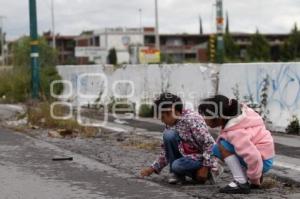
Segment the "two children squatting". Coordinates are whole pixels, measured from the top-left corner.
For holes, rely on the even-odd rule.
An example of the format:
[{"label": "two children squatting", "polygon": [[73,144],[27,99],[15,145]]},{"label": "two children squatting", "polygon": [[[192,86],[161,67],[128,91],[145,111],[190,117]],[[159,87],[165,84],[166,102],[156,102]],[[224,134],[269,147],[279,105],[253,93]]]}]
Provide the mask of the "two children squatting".
[{"label": "two children squatting", "polygon": [[[209,180],[213,182],[222,174],[222,167],[219,165],[218,160],[224,161],[229,168],[233,176],[233,181],[226,186],[220,189],[220,193],[237,194],[248,194],[253,189],[259,188],[263,180],[263,175],[271,169],[273,165],[273,159],[275,155],[274,144],[271,134],[266,128],[260,115],[250,108],[245,105],[221,95],[217,95],[203,100],[199,107],[199,113],[184,108],[182,100],[178,96],[168,93],[162,93],[154,102],[158,117],[165,125],[161,153],[151,166],[142,170],[140,175],[143,177],[149,176],[154,173],[159,174],[163,168],[169,165],[170,177],[168,182],[172,184],[183,183],[188,176],[202,185]],[[212,128],[222,128],[216,142],[208,130],[208,126]]]}]

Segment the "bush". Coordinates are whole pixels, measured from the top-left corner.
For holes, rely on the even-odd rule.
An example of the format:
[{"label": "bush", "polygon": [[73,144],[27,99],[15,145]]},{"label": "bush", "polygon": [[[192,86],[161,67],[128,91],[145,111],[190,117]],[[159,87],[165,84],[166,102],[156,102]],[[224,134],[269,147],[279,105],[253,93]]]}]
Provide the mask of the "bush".
[{"label": "bush", "polygon": [[29,70],[24,68],[16,69],[11,70],[5,71],[0,74],[0,96],[4,102],[12,103],[19,102],[23,102],[29,97],[30,93],[30,75]]},{"label": "bush", "polygon": [[[131,102],[126,99],[118,98],[120,99],[111,98],[111,100],[109,104],[108,105],[108,110],[111,114],[113,111],[116,115],[117,114],[134,113],[135,111],[135,104]],[[125,110],[122,110],[123,109]]]},{"label": "bush", "polygon": [[[22,66],[29,67],[31,64],[31,57],[30,59],[31,48],[30,41],[31,41],[30,37],[25,36],[14,42],[12,48],[13,56],[12,58],[14,67],[15,66]],[[39,62],[41,67],[54,66],[57,64],[58,60],[58,55],[57,51],[52,49],[52,47],[48,45],[46,39],[42,37],[38,37],[39,44],[39,48],[38,46],[39,54]]]},{"label": "bush", "polygon": [[[4,71],[0,75],[0,100],[3,102],[10,103],[25,102],[31,95],[31,73],[29,67],[15,67],[11,70]],[[55,67],[45,67],[40,69],[40,96],[45,100],[51,99],[50,88],[51,82],[55,80],[59,80],[61,79],[57,72]],[[63,90],[63,85],[59,85],[54,88],[55,94],[60,94]]]},{"label": "bush", "polygon": [[154,117],[154,113],[153,106],[148,104],[142,104],[139,109],[139,116],[142,117],[148,118],[152,118]]},{"label": "bush", "polygon": [[115,48],[111,48],[113,49],[110,49],[108,54],[107,59],[108,64],[115,65],[117,65],[118,61],[116,49]]},{"label": "bush", "polygon": [[[30,43],[30,37],[23,37],[13,43],[12,50],[13,54],[12,57],[14,68],[9,71],[5,71],[1,72],[0,77],[0,101],[10,103],[23,102],[31,97],[31,74]],[[45,38],[41,37],[39,39],[39,47],[40,79],[40,97],[44,100],[48,100],[51,98],[50,89],[51,82],[55,80],[60,80],[61,78],[58,74],[55,66],[57,62],[57,51],[52,49],[46,42]],[[59,95],[63,89],[63,85],[58,85],[54,90],[55,94]]]},{"label": "bush", "polygon": [[[13,43],[13,70],[9,71],[5,71],[0,74],[0,101],[11,103],[21,102],[25,101],[31,97],[31,73],[30,46],[30,37],[23,37]],[[50,86],[52,81],[61,79],[55,67],[57,60],[57,52],[49,46],[44,38],[40,36],[39,41],[39,47],[40,77],[40,97],[44,100],[49,100],[51,97],[50,90]],[[55,94],[59,95],[63,90],[63,85],[58,85],[54,90]]]},{"label": "bush", "polygon": [[[57,71],[55,67],[44,67],[42,68],[41,69],[40,84],[40,88],[42,97],[46,100],[51,99],[51,95],[50,91],[51,83],[56,80],[60,80],[61,78]],[[57,84],[54,88],[54,94],[58,95],[62,93],[63,89],[63,85],[61,84]]]},{"label": "bush", "polygon": [[290,121],[290,123],[287,127],[286,129],[286,133],[289,134],[300,135],[300,123],[298,117],[294,115]]}]

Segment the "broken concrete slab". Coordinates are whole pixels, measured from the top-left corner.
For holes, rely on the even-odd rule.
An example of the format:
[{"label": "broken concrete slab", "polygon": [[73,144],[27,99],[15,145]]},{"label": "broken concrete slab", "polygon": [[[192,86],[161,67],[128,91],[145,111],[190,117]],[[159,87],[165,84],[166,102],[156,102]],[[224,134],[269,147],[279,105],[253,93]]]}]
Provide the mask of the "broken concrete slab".
[{"label": "broken concrete slab", "polygon": [[26,112],[26,110],[25,106],[21,105],[5,104],[0,104],[0,121],[3,121],[11,119],[17,117],[18,115],[25,114]]}]

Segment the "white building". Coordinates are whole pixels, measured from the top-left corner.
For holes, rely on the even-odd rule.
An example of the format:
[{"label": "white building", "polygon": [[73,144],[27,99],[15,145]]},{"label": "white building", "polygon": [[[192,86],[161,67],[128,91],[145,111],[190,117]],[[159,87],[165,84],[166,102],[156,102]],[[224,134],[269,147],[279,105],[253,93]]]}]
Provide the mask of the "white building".
[{"label": "white building", "polygon": [[129,63],[130,57],[128,47],[130,45],[144,45],[144,29],[138,28],[106,28],[102,29],[84,33],[77,37],[76,40],[75,56],[80,64],[93,63],[99,64],[103,64],[107,63],[107,59],[108,53],[110,49],[115,48],[117,53],[118,63]]}]

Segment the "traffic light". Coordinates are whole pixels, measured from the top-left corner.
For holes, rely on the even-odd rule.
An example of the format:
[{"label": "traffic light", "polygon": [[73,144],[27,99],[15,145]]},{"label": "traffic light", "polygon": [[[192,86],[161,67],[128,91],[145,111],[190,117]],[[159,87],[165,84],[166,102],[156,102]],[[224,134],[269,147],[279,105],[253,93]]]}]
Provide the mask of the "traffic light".
[{"label": "traffic light", "polygon": [[214,34],[210,35],[209,44],[209,48],[210,60],[213,64],[215,62],[216,54],[216,38]]}]

